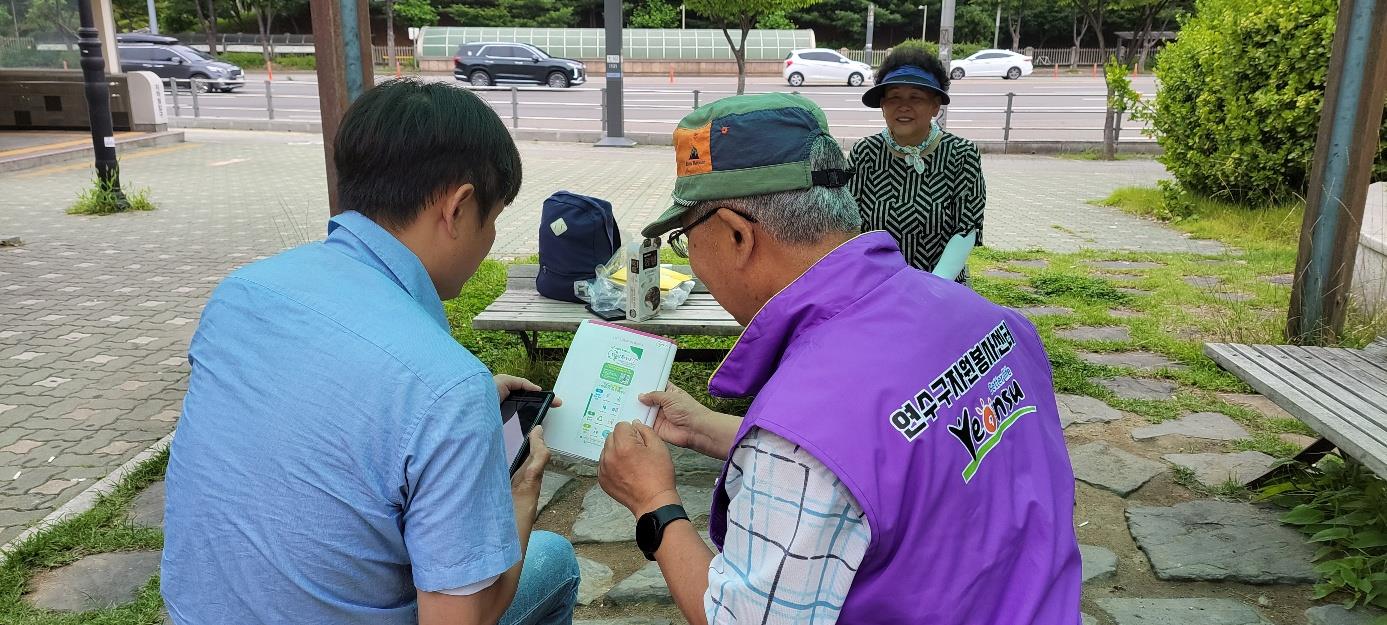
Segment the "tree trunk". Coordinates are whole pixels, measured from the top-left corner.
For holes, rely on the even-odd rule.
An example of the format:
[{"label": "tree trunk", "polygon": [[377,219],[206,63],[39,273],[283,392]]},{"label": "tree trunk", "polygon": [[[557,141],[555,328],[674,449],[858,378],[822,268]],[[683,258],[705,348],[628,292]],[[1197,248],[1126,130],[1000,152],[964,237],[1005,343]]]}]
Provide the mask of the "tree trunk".
[{"label": "tree trunk", "polygon": [[262,52],[263,58],[267,66],[272,62],[273,57],[269,41],[269,25],[266,19],[266,14],[269,10],[267,6],[261,5],[257,5],[254,10],[261,41]]},{"label": "tree trunk", "polygon": [[[1106,80],[1105,72],[1106,111],[1103,132],[1103,160],[1116,160],[1115,132],[1114,128],[1115,114],[1111,104],[1114,93],[1112,84]],[[1102,25],[1103,19],[1101,3],[1096,14],[1090,18],[1099,43],[1100,55],[1106,66],[1107,58],[1107,47]]]},{"label": "tree trunk", "polygon": [[1022,19],[1020,15],[1018,15],[1013,19],[1008,19],[1010,33],[1012,37],[1012,45],[1011,49],[1015,51],[1019,51],[1020,47],[1019,43],[1020,41],[1021,25]]},{"label": "tree trunk", "polygon": [[[214,55],[217,53],[218,37],[217,27],[218,21],[215,4],[215,0],[207,0],[208,4],[208,11],[209,27],[208,32],[209,44],[209,48]],[[194,0],[199,2],[201,0]]]},{"label": "tree trunk", "polygon": [[388,59],[388,65],[391,69],[397,67],[397,62],[395,46],[395,33],[393,25],[393,12],[395,0],[385,0],[386,24],[386,40]]},{"label": "tree trunk", "polygon": [[729,30],[725,27],[721,29],[732,51],[738,67],[738,80],[737,95],[743,95],[745,87],[745,58],[744,56],[745,44],[750,28],[744,18],[741,24],[740,38],[741,42],[740,48],[733,40]]}]

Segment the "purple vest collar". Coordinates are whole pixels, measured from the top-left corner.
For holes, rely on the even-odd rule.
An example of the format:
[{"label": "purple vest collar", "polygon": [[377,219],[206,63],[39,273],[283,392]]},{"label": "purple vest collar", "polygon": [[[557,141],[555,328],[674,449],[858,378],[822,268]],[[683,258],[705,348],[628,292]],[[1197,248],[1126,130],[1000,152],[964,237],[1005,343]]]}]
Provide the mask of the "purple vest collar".
[{"label": "purple vest collar", "polygon": [[[828,254],[766,303],[748,325],[709,382],[709,394],[722,398],[738,398],[756,395],[775,372],[781,356],[796,336],[832,318],[907,266],[896,241],[889,233],[878,231],[860,235],[846,242]],[[820,289],[825,284],[835,285],[833,289]]]}]

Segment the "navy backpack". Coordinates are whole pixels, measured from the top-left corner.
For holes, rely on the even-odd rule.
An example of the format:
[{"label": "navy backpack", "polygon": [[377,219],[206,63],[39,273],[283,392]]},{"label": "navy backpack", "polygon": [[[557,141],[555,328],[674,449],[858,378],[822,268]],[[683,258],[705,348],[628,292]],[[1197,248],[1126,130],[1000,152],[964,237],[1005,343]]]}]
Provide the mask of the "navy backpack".
[{"label": "navy backpack", "polygon": [[552,299],[582,303],[581,299],[575,295],[574,282],[595,279],[595,267],[607,263],[621,246],[621,239],[611,204],[604,200],[560,190],[543,202],[541,222],[539,228],[539,253],[540,269],[536,279],[536,289],[542,295]]}]

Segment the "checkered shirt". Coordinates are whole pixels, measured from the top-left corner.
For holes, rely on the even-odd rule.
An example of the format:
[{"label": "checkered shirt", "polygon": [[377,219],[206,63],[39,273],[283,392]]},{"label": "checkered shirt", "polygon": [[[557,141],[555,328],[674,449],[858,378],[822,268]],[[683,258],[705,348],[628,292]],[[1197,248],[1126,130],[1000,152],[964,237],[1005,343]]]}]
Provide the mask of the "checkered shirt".
[{"label": "checkered shirt", "polygon": [[770,432],[755,427],[738,444],[730,460],[725,487],[730,498],[723,552],[712,560],[704,606],[708,624],[832,625],[836,621],[870,541],[870,529],[860,505],[832,471],[800,447]]}]

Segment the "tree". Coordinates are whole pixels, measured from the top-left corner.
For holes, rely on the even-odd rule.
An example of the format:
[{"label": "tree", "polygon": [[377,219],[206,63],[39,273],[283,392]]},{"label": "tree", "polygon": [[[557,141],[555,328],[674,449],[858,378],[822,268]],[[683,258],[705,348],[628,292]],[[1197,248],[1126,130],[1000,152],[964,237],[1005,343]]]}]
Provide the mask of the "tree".
[{"label": "tree", "polygon": [[757,21],[756,28],[763,30],[794,30],[797,26],[783,12],[769,14],[761,18]]},{"label": "tree", "polygon": [[466,26],[490,26],[541,27],[563,28],[572,26],[574,22],[574,3],[570,1],[548,0],[474,0],[463,4],[456,4],[445,8],[441,11]]},{"label": "tree", "polygon": [[1082,46],[1082,41],[1090,25],[1087,19],[1081,18],[1077,10],[1071,7],[1071,32],[1073,43],[1073,51],[1070,58],[1071,62],[1071,69],[1077,68],[1078,51]]},{"label": "tree", "polygon": [[678,8],[662,0],[650,0],[632,12],[629,26],[633,28],[659,29],[664,28],[677,28],[681,25]]},{"label": "tree", "polygon": [[[738,94],[744,93],[745,88],[746,68],[745,47],[748,34],[760,19],[769,15],[805,8],[814,4],[818,0],[689,0],[685,3],[689,10],[706,17],[721,29],[732,51],[738,65]],[[732,27],[738,29],[740,36],[739,41],[734,41],[731,31]]]},{"label": "tree", "polygon": [[398,64],[395,41],[395,18],[397,14],[405,24],[412,27],[432,25],[438,22],[439,16],[428,0],[382,0],[386,21],[386,29],[387,65],[393,68]]}]

